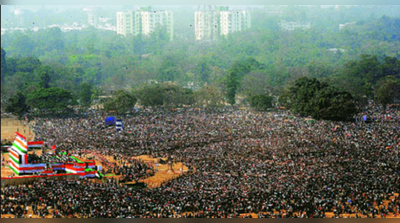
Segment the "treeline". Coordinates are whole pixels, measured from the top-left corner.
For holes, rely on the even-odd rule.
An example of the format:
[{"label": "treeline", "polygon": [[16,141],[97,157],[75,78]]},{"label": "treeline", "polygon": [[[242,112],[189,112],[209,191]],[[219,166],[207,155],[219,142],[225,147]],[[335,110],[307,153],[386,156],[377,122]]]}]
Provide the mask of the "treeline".
[{"label": "treeline", "polygon": [[[251,57],[266,65],[270,72],[276,74],[275,80],[277,85],[284,83],[289,79],[311,66],[320,66],[332,70],[343,65],[350,60],[356,60],[361,54],[379,55],[378,59],[382,60],[386,56],[399,58],[400,19],[384,16],[378,19],[362,20],[350,25],[339,31],[338,27],[340,19],[328,25],[338,28],[326,30],[322,29],[322,25],[314,25],[308,30],[283,31],[279,29],[279,23],[285,16],[274,19],[266,16],[265,23],[261,23],[261,16],[255,12],[254,29],[233,34],[214,43],[207,43],[197,42],[192,38],[177,37],[171,42],[163,29],[159,29],[149,36],[134,36],[122,37],[111,31],[99,30],[91,27],[78,31],[63,32],[58,28],[49,28],[35,32],[31,31],[6,33],[1,38],[1,44],[7,53],[10,65],[23,58],[31,57],[39,59],[43,65],[50,66],[56,74],[63,74],[51,80],[58,86],[68,89],[86,82],[98,86],[112,87],[116,89],[128,87],[135,87],[147,82],[148,80],[177,82],[182,85],[190,83],[200,86],[205,83],[219,85],[228,74],[229,70],[236,61]],[[299,16],[299,21],[319,21],[315,18],[308,15],[303,19]],[[15,78],[1,80],[8,83]],[[272,21],[276,26],[267,25]]]},{"label": "treeline", "polygon": [[[198,88],[183,86],[176,82],[165,81],[161,82],[153,81],[137,86],[117,90],[110,94],[92,84],[84,82],[72,91],[55,86],[51,84],[52,75],[49,75],[48,67],[41,65],[38,61],[31,58],[26,58],[11,67],[26,78],[31,78],[16,87],[8,86],[16,92],[4,103],[6,111],[21,115],[27,112],[42,114],[49,114],[70,112],[72,107],[85,109],[94,104],[102,104],[104,110],[121,114],[131,111],[136,106],[174,108],[188,106],[216,108],[227,104],[249,106],[260,111],[265,111],[275,107],[285,106],[298,116],[310,116],[317,119],[345,120],[351,117],[370,100],[374,100],[385,107],[400,98],[400,60],[393,57],[386,57],[379,61],[378,56],[368,55],[361,55],[359,59],[348,61],[343,67],[334,69],[316,64],[311,65],[306,68],[293,70],[292,80],[279,85],[279,76],[267,65],[262,63],[251,57],[244,60],[237,60],[228,70],[228,74],[222,78],[219,85],[213,85],[205,84]],[[10,64],[6,63],[3,69],[10,70]],[[25,69],[33,69],[28,74]],[[31,62],[26,64],[26,60]]]}]

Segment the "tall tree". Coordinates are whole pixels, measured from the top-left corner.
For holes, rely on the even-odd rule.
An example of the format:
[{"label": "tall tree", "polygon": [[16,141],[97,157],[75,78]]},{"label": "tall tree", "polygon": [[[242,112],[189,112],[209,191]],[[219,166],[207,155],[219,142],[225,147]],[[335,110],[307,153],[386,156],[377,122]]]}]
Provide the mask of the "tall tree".
[{"label": "tall tree", "polygon": [[375,90],[375,97],[378,102],[379,103],[383,106],[384,110],[386,110],[386,106],[391,103],[393,103],[395,98],[400,98],[400,80],[393,76],[387,76],[380,81],[376,89]]},{"label": "tall tree", "polygon": [[327,84],[328,83],[321,82],[314,78],[312,79],[305,77],[299,79],[290,87],[289,98],[290,100],[289,107],[291,111],[302,116],[311,116],[316,119],[343,120],[350,118],[357,112],[354,99],[350,93],[338,90],[334,87]]},{"label": "tall tree", "polygon": [[5,111],[8,112],[9,112],[15,115],[21,116],[28,112],[29,108],[26,103],[26,99],[24,95],[19,91],[18,91],[16,95],[15,95],[9,99],[9,103],[6,106]]},{"label": "tall tree", "polygon": [[205,85],[201,87],[203,88],[198,89],[195,93],[196,97],[196,101],[197,105],[202,106],[213,108],[219,107],[223,105],[223,97],[222,93],[216,86],[212,85]]},{"label": "tall tree", "polygon": [[72,94],[66,90],[59,88],[39,88],[34,91],[28,95],[27,99],[27,103],[32,109],[36,109],[36,111],[40,114],[44,113],[48,114],[67,113],[70,111],[69,106],[72,102]]},{"label": "tall tree", "polygon": [[7,69],[6,58],[6,54],[5,50],[1,47],[1,82],[3,85],[5,74],[6,76]]},{"label": "tall tree", "polygon": [[82,85],[81,83],[79,90],[78,97],[80,101],[80,105],[84,107],[87,107],[91,105],[92,97],[92,91],[93,87],[91,84],[87,83],[83,83]]},{"label": "tall tree", "polygon": [[41,73],[40,78],[40,85],[41,87],[46,89],[49,88],[50,88],[50,76],[48,72],[45,71]]},{"label": "tall tree", "polygon": [[235,62],[232,66],[228,75],[225,85],[226,95],[228,103],[232,105],[235,104],[235,99],[237,91],[244,76],[253,70],[258,70],[265,69],[265,65],[260,63],[253,58],[251,57],[241,61],[240,60]]},{"label": "tall tree", "polygon": [[137,101],[136,97],[133,94],[121,89],[114,92],[113,97],[106,101],[104,105],[105,110],[110,111],[114,111],[120,114],[126,113],[127,112],[131,110],[135,105]]},{"label": "tall tree", "polygon": [[270,96],[265,94],[261,94],[263,95],[255,95],[248,98],[250,106],[255,109],[261,111],[265,111],[272,107],[273,97]]},{"label": "tall tree", "polygon": [[238,78],[236,73],[235,72],[231,71],[228,76],[226,83],[226,92],[227,102],[232,105],[234,105],[236,102],[236,94],[238,86]]}]

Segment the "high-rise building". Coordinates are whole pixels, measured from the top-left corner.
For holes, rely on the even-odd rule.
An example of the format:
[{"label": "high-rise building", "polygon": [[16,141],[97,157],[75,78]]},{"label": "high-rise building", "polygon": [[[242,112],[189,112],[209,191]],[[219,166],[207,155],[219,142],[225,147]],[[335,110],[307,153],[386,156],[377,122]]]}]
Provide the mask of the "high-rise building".
[{"label": "high-rise building", "polygon": [[136,35],[141,34],[146,35],[150,35],[156,28],[160,28],[164,27],[169,35],[171,41],[173,37],[173,13],[170,11],[150,11],[150,8],[141,9],[135,11],[121,12],[117,12],[117,33],[126,36],[129,34]]},{"label": "high-rise building", "polygon": [[165,27],[169,35],[171,40],[172,40],[173,36],[173,13],[170,11],[142,11],[141,14],[141,21],[142,19],[141,25],[142,31],[141,29],[142,34],[147,35],[148,35],[152,32],[157,28]]},{"label": "high-rise building", "polygon": [[243,11],[221,11],[220,14],[220,34],[223,35],[227,35],[234,32],[239,32],[250,28],[251,26],[251,18],[249,12]]},{"label": "high-rise building", "polygon": [[246,11],[229,11],[228,7],[219,7],[217,8],[209,6],[201,6],[198,11],[195,12],[195,40],[216,40],[219,36],[241,31],[251,28],[251,20],[250,13]]},{"label": "high-rise building", "polygon": [[203,8],[199,11],[195,11],[195,39],[198,40],[215,40],[218,38],[219,32],[219,17],[218,10],[217,12],[214,8],[208,7],[210,8]]},{"label": "high-rise building", "polygon": [[136,11],[131,11],[127,12],[117,12],[117,34],[121,34],[122,35],[127,36],[128,34],[137,35],[142,32],[141,31],[141,13]]}]

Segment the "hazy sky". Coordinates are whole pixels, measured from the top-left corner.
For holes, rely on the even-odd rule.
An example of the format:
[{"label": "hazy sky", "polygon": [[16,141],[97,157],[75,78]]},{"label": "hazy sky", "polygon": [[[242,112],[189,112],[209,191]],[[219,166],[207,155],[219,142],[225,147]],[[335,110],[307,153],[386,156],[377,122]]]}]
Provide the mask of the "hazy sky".
[{"label": "hazy sky", "polygon": [[40,5],[133,5],[131,4],[140,5],[197,5],[201,4],[202,5],[206,4],[211,5],[386,5],[398,5],[400,0],[165,0],[134,0],[136,1],[128,0],[34,0],[36,1],[28,0],[1,0],[1,5],[12,5],[16,4],[21,5],[33,5],[31,4]]}]

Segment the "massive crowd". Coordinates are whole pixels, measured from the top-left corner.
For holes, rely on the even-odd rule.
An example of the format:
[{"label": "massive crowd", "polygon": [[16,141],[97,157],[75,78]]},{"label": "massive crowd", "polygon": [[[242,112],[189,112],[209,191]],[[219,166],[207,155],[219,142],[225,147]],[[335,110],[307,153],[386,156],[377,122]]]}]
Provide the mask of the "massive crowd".
[{"label": "massive crowd", "polygon": [[[113,156],[123,162],[132,162],[131,158],[140,155],[149,155],[160,157],[171,157],[189,167],[190,171],[158,188],[133,189],[113,180],[100,183],[85,181],[54,181],[36,182],[30,186],[10,186],[2,188],[2,212],[23,216],[26,206],[34,206],[37,214],[43,215],[49,206],[57,210],[53,217],[124,217],[128,218],[163,217],[237,217],[241,214],[256,213],[260,217],[326,217],[326,213],[333,213],[334,217],[341,217],[345,214],[355,214],[360,217],[399,216],[400,200],[398,194],[400,190],[400,113],[396,110],[386,111],[391,119],[377,118],[368,122],[361,121],[363,115],[377,114],[370,106],[355,122],[343,122],[323,121],[309,122],[304,118],[290,117],[286,112],[262,113],[232,109],[211,113],[187,109],[181,112],[157,111],[147,111],[123,120],[125,129],[121,134],[103,125],[105,116],[94,112],[85,118],[37,119],[35,130],[37,139],[46,141],[47,146],[55,145],[71,153],[79,154],[89,150],[105,156]],[[135,161],[130,167],[121,167],[121,171],[127,180],[135,179],[138,170],[141,174],[147,173],[148,167]]]}]

